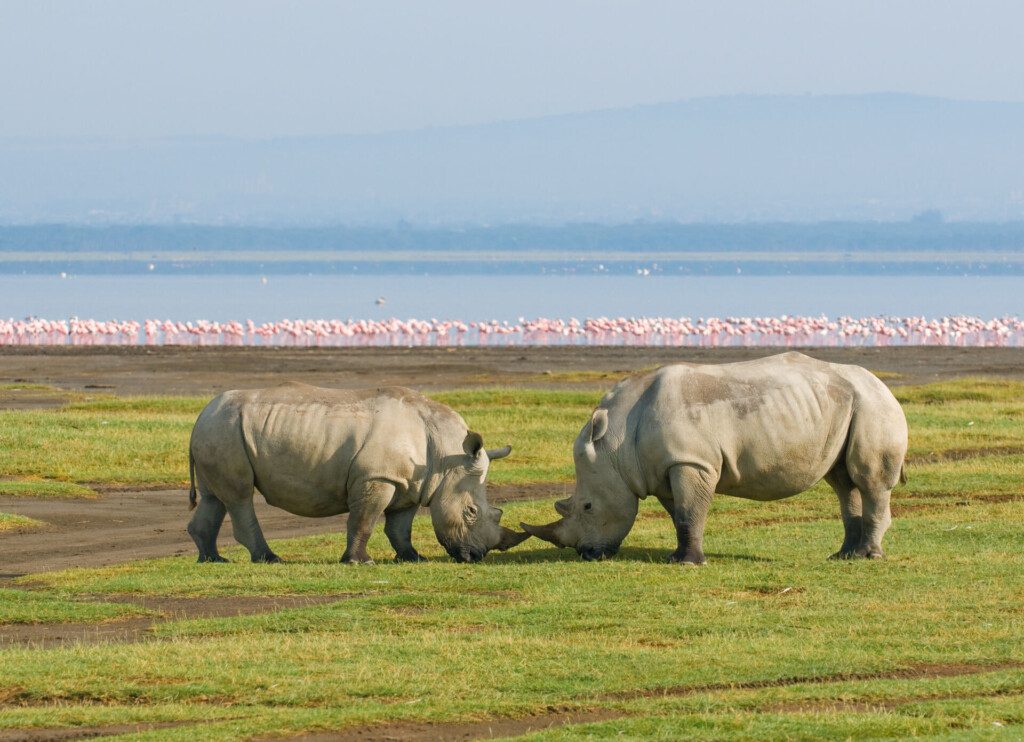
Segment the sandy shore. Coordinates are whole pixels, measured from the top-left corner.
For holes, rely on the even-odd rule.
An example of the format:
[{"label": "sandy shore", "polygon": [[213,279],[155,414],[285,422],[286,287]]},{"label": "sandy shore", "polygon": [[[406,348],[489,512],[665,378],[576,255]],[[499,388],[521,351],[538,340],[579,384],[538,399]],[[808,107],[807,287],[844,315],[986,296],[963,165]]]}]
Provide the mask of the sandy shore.
[{"label": "sandy shore", "polygon": [[[496,385],[543,387],[608,387],[618,377],[643,368],[680,361],[716,363],[744,360],[782,352],[775,348],[525,347],[503,348],[231,348],[7,347],[0,349],[0,384],[21,383],[45,384],[72,390],[99,390],[121,395],[172,394],[210,395],[228,388],[257,387],[292,379],[332,387],[402,385],[427,390]],[[1024,378],[1024,348],[959,348],[918,346],[893,348],[844,348],[809,349],[802,352],[825,360],[858,364],[883,373],[889,383],[918,383],[965,376]]]}]

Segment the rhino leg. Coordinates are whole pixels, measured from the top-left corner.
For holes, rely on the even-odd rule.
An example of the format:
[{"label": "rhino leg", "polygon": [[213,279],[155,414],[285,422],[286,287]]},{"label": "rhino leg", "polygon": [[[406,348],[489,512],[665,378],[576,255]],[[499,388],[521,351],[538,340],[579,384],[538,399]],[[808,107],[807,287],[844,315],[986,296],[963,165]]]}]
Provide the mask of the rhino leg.
[{"label": "rhino leg", "polygon": [[187,527],[188,532],[195,542],[199,551],[198,562],[227,562],[228,560],[219,555],[217,548],[217,538],[226,513],[226,509],[223,503],[211,494],[203,492],[199,504],[192,517]]},{"label": "rhino leg", "polygon": [[349,512],[347,526],[347,545],[341,561],[345,563],[357,563],[372,564],[373,560],[369,557],[366,547],[376,523],[393,499],[395,494],[395,488],[392,483],[379,480],[370,480],[354,487],[349,497]]},{"label": "rhino leg", "polygon": [[861,541],[854,552],[857,557],[880,558],[885,556],[881,545],[882,539],[891,522],[890,500],[891,490],[883,486],[875,487],[860,487],[863,503],[863,532]]},{"label": "rhino leg", "polygon": [[672,514],[677,533],[678,543],[677,549],[669,558],[669,562],[697,565],[704,564],[706,560],[702,550],[704,529],[714,490],[714,485],[708,473],[696,467],[687,465],[676,465],[670,469],[669,475],[673,504]]},{"label": "rhino leg", "polygon": [[231,519],[234,537],[240,543],[247,548],[250,553],[252,562],[257,563],[275,563],[283,561],[270,548],[265,539],[255,513],[252,496],[227,506]]},{"label": "rhino leg", "polygon": [[844,540],[839,550],[831,555],[830,559],[849,559],[856,556],[855,551],[861,544],[863,535],[862,498],[859,490],[850,478],[845,466],[839,465],[826,476],[826,480],[835,492],[839,500],[844,529]]},{"label": "rhino leg", "polygon": [[396,560],[402,562],[414,562],[425,561],[412,545],[411,536],[413,521],[419,506],[414,506],[402,510],[385,512],[385,522],[384,531],[396,553]]}]

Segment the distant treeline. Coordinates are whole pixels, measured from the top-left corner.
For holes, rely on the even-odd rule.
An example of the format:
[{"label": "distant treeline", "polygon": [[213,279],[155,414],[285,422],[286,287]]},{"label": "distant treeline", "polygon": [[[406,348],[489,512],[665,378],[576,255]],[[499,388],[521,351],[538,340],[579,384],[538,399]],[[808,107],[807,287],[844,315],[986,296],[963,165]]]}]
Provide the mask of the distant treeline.
[{"label": "distant treeline", "polygon": [[852,253],[859,251],[959,251],[982,250],[1017,251],[1024,248],[1024,222],[985,223],[975,222],[943,222],[938,214],[926,213],[911,222],[744,223],[738,224],[633,223],[620,225],[570,224],[558,226],[513,225],[433,228],[400,224],[386,227],[327,226],[323,227],[276,227],[185,225],[132,225],[98,226],[53,224],[0,226],[0,251],[51,252],[208,251],[299,250],[408,251],[457,250],[513,253],[522,250],[561,250],[586,254],[603,251],[762,251],[766,252],[829,251]]}]

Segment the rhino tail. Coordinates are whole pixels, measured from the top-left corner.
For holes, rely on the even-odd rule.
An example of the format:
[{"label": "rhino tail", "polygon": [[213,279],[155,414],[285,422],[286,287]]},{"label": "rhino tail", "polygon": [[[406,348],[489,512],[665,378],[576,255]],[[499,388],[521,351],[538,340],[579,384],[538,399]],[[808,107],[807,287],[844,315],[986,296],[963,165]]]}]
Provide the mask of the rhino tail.
[{"label": "rhino tail", "polygon": [[189,451],[189,475],[190,479],[189,502],[189,511],[194,510],[197,506],[197,491],[195,481],[195,463],[194,456],[190,446]]},{"label": "rhino tail", "polygon": [[906,485],[907,481],[906,470],[905,463],[902,463],[900,471],[899,480],[900,484]]}]

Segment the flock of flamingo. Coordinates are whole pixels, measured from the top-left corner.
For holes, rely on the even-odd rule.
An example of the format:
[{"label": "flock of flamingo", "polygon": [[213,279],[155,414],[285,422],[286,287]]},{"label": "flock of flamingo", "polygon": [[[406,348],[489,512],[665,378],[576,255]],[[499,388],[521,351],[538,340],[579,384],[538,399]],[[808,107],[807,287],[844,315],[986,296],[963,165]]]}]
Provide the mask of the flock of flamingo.
[{"label": "flock of flamingo", "polygon": [[149,319],[142,321],[102,321],[91,319],[50,320],[39,318],[0,320],[0,345],[191,345],[384,346],[543,345],[735,346],[878,346],[903,345],[1024,346],[1024,320],[1017,317],[986,319],[968,316],[952,316],[939,318],[878,316],[865,318],[785,315],[777,317],[676,318],[656,317],[567,319],[521,318],[514,322],[493,320],[479,321],[398,319],[372,320],[285,320],[257,324],[253,320],[223,322],[200,320],[186,322]]}]

